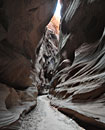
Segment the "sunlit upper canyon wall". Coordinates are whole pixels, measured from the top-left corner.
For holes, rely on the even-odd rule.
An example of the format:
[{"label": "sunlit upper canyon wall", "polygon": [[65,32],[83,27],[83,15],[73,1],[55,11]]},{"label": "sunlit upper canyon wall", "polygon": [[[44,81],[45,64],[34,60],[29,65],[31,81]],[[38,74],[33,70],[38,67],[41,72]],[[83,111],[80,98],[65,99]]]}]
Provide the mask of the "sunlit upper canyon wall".
[{"label": "sunlit upper canyon wall", "polygon": [[59,29],[61,16],[61,11],[60,13],[61,9],[61,5],[60,0],[58,0],[58,1],[54,15],[48,25],[47,24],[48,29],[52,30],[55,34],[59,35]]}]

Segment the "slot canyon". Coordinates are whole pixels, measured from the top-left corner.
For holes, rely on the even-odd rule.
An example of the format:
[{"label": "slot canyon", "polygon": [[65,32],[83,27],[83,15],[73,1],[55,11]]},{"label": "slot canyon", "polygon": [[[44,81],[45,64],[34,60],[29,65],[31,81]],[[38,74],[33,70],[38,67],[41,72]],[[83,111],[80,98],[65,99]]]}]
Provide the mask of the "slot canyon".
[{"label": "slot canyon", "polygon": [[105,130],[105,59],[105,29],[104,31],[105,23],[105,0],[0,0],[0,130]]}]

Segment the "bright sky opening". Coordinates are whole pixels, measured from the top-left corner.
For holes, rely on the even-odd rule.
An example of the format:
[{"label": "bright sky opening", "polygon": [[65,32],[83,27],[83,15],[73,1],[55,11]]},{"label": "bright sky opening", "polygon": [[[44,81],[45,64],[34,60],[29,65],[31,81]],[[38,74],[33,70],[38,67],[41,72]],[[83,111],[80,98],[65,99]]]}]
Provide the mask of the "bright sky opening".
[{"label": "bright sky opening", "polygon": [[61,5],[59,0],[58,1],[57,5],[54,16],[58,17],[60,20],[61,16],[60,12],[61,10]]}]

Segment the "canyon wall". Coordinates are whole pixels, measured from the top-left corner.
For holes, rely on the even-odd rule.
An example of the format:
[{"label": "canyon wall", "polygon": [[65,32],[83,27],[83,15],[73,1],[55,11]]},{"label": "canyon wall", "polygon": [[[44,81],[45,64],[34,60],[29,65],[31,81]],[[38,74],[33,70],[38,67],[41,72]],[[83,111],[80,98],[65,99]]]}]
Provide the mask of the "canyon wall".
[{"label": "canyon wall", "polygon": [[54,60],[56,59],[54,59],[58,51],[58,41],[57,36],[58,38],[58,33],[55,34],[55,30],[58,29],[54,27],[56,26],[53,26],[52,20],[51,23],[50,21],[51,26],[49,25],[46,29],[46,31],[41,40],[39,44],[40,46],[39,45],[36,52],[37,52],[36,58],[37,57],[35,66],[35,70],[36,74],[34,75],[38,75],[35,78],[35,84],[38,84],[35,86],[38,86],[38,93],[39,95],[43,94],[45,89],[48,90],[50,86],[50,83],[49,85],[51,78],[52,80],[54,65]]},{"label": "canyon wall", "polygon": [[46,25],[48,24],[54,13],[55,8],[56,6],[57,0],[0,0],[0,127],[3,127],[9,125],[19,119],[20,115],[24,112],[28,112],[31,109],[36,105],[37,90],[37,86],[35,84],[35,59],[36,57],[35,50],[45,30]]},{"label": "canyon wall", "polygon": [[[45,28],[47,24],[48,24],[52,17],[56,6],[57,0],[0,0],[0,129],[9,129],[7,126],[17,121],[22,113],[28,113],[36,104],[36,100],[39,90],[39,94],[42,94],[43,88],[47,88],[51,87],[50,92],[52,96],[51,105],[56,106],[58,109],[60,111],[73,119],[83,127],[88,130],[104,130],[105,128],[105,69],[105,34],[104,30],[105,24],[105,0],[89,0],[85,1],[81,0],[60,0],[62,5],[61,16],[62,16],[60,28],[60,38],[58,35],[58,25],[56,30],[53,25],[54,17],[46,30]],[[59,44],[57,43],[59,38]]]},{"label": "canyon wall", "polygon": [[83,127],[87,130],[105,130],[105,34],[104,30],[105,24],[105,0],[96,0],[92,1],[90,0],[84,1],[80,0],[71,0],[66,11],[62,12],[63,16],[61,22],[60,32],[59,51],[56,58],[60,61],[55,72],[53,77],[51,81],[51,88],[50,92],[54,97],[51,102],[52,105],[57,107],[59,111],[60,111],[73,119]]}]

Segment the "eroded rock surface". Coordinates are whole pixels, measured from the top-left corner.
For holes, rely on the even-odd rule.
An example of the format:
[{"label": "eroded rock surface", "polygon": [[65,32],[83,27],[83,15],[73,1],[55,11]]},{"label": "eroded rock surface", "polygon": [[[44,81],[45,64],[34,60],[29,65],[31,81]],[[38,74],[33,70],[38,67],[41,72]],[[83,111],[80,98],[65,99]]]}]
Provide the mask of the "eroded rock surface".
[{"label": "eroded rock surface", "polygon": [[58,33],[56,33],[56,35],[54,30],[57,28],[53,27],[53,29],[48,27],[49,28],[46,28],[45,34],[43,36],[36,51],[37,55],[37,58],[35,66],[35,72],[36,74],[34,75],[38,75],[35,78],[35,83],[37,87],[38,85],[39,94],[42,94],[44,89],[46,88],[47,89],[50,87],[49,84],[52,78],[54,68],[55,58],[56,55],[58,51]]},{"label": "eroded rock surface", "polygon": [[[76,121],[82,126],[88,130],[104,130],[105,128],[105,35],[104,31],[105,23],[105,1],[103,0],[99,0],[89,1],[91,0],[84,1],[74,0],[72,1],[71,1],[68,8],[65,13],[61,23],[60,45],[59,52],[62,56],[61,60],[62,60],[64,65],[60,66],[59,64],[58,69],[58,71],[57,69],[55,75],[52,80],[52,85],[53,89],[50,90],[50,93],[56,98],[53,98],[51,104],[59,108],[57,109],[75,120]],[[65,67],[67,60],[68,60],[73,63],[69,64]]]},{"label": "eroded rock surface", "polygon": [[57,0],[4,0],[0,0],[0,127],[3,127],[8,125],[14,122],[18,119],[20,115],[23,111],[27,111],[32,107],[36,105],[37,90],[34,81],[35,83],[35,72],[34,68],[35,64],[35,50],[40,40],[45,29],[45,27],[49,22],[51,18],[53,15],[56,5]]}]

